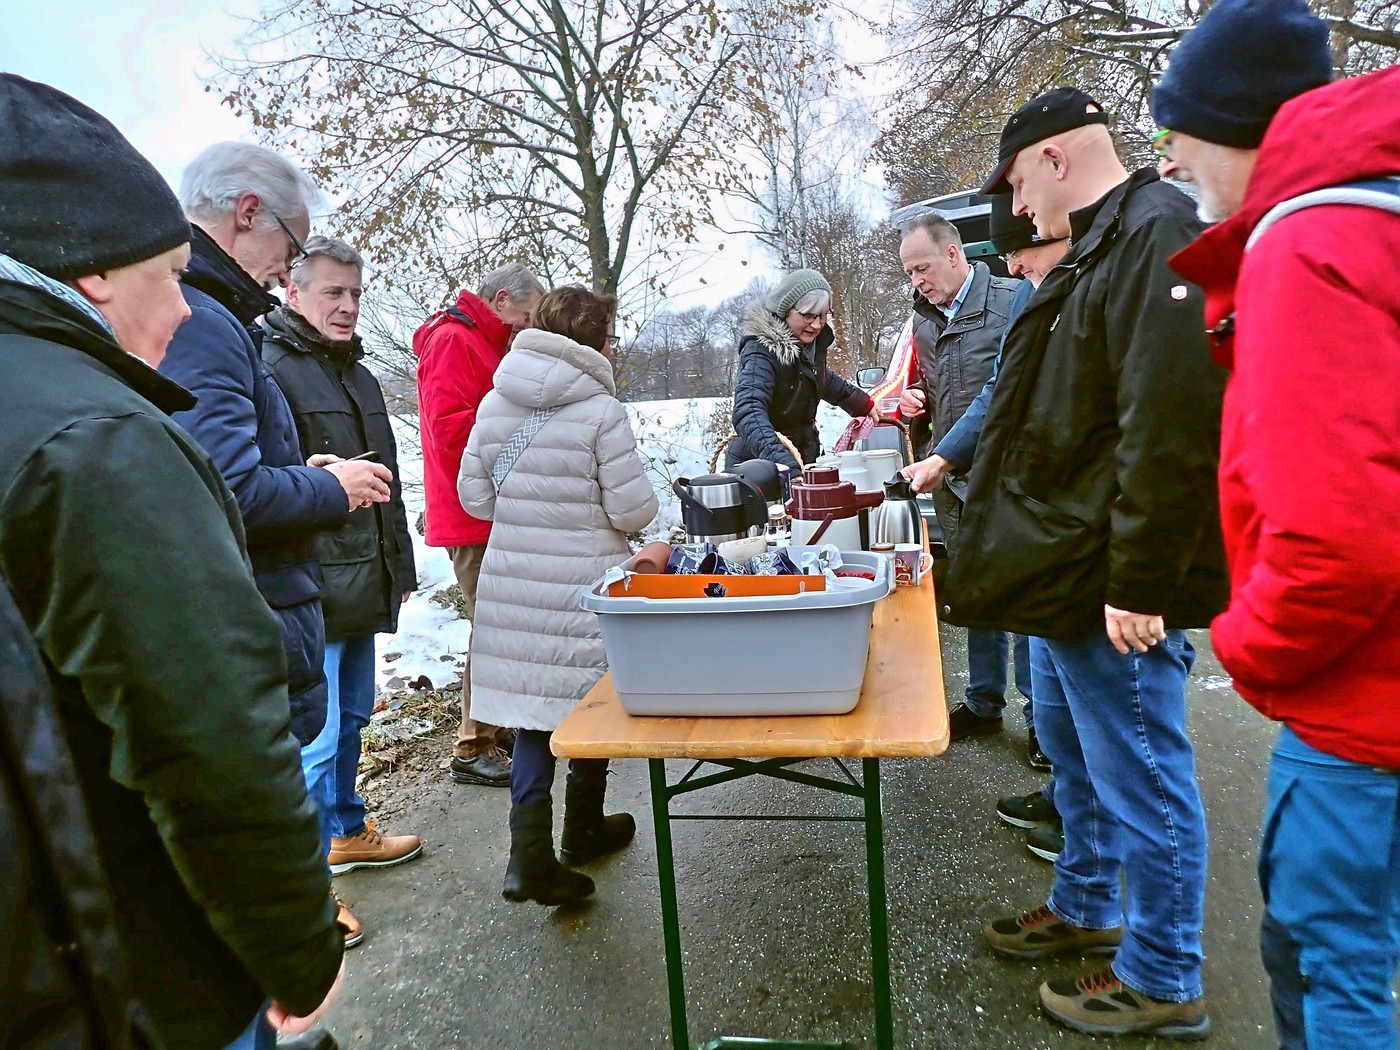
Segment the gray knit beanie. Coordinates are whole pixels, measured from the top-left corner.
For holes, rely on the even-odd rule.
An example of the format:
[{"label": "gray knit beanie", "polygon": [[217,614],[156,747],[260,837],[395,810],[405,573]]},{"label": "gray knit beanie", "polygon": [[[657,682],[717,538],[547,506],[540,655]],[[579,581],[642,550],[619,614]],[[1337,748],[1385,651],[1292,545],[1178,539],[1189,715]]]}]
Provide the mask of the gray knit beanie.
[{"label": "gray knit beanie", "polygon": [[810,269],[799,269],[787,274],[765,299],[765,307],[777,317],[784,318],[803,297],[811,292],[820,291],[831,293],[830,285],[821,273]]}]

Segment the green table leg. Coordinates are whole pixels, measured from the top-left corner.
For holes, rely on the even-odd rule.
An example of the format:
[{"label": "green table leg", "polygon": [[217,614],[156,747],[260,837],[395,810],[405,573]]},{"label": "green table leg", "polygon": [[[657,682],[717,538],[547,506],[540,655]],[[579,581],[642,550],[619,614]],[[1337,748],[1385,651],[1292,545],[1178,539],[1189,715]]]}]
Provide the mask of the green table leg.
[{"label": "green table leg", "polygon": [[863,760],[866,849],[871,938],[872,982],[875,1011],[876,1045],[879,1050],[893,1050],[894,1045],[890,977],[888,925],[879,759],[867,758]]},{"label": "green table leg", "polygon": [[661,759],[649,759],[649,768],[656,841],[660,896],[666,957],[673,1050],[689,1050],[683,967],[669,808],[670,791],[667,783],[665,761]]}]

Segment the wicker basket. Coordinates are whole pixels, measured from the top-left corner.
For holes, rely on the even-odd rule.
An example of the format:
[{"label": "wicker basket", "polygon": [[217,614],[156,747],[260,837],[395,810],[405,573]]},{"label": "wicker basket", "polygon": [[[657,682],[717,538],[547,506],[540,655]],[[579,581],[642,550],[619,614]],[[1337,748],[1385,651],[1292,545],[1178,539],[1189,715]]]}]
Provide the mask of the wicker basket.
[{"label": "wicker basket", "polygon": [[[721,442],[711,458],[708,469],[709,474],[713,474],[717,471],[720,460],[728,446],[737,438],[738,434],[731,434]],[[805,465],[804,461],[797,447],[783,434],[775,431],[775,435],[782,444],[793,456],[800,468]]]}]

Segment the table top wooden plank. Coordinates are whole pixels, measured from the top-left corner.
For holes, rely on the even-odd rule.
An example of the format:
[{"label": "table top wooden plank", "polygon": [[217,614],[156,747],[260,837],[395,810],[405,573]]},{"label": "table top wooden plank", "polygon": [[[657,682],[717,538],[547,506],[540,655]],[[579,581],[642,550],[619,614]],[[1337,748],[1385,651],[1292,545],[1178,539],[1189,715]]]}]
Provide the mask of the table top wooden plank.
[{"label": "table top wooden plank", "polygon": [[927,574],[918,588],[904,587],[877,603],[873,612],[871,646],[857,708],[845,715],[732,718],[634,717],[622,710],[610,674],[605,676],[553,732],[551,747],[556,756],[568,758],[628,758],[921,757],[941,754],[948,745],[948,725],[936,612],[937,604],[931,574]]}]

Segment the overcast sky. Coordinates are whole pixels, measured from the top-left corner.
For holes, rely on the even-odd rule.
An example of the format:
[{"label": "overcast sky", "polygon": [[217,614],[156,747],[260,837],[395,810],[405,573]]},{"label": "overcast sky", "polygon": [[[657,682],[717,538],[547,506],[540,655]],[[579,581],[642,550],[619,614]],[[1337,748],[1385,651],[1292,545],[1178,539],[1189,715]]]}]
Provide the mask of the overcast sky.
[{"label": "overcast sky", "polygon": [[[113,122],[141,152],[151,159],[175,188],[185,165],[208,143],[226,139],[253,139],[250,125],[219,103],[217,92],[206,92],[203,81],[214,72],[207,54],[226,50],[241,31],[240,18],[258,13],[259,0],[2,0],[6,8],[0,18],[0,69],[54,85],[93,107]],[[738,293],[753,276],[772,271],[766,256],[752,243],[728,236],[724,252],[707,259],[708,251],[683,266],[672,282],[671,306],[682,307]],[[873,41],[863,40],[861,50],[874,51]]]},{"label": "overcast sky", "polygon": [[216,94],[206,93],[201,79],[212,71],[205,52],[221,49],[240,29],[232,12],[248,14],[258,9],[255,1],[227,0],[223,3],[194,0],[14,0],[0,17],[0,69],[59,87],[105,115],[176,185],[183,166],[208,143],[223,139],[251,137],[249,126],[219,104]]}]

